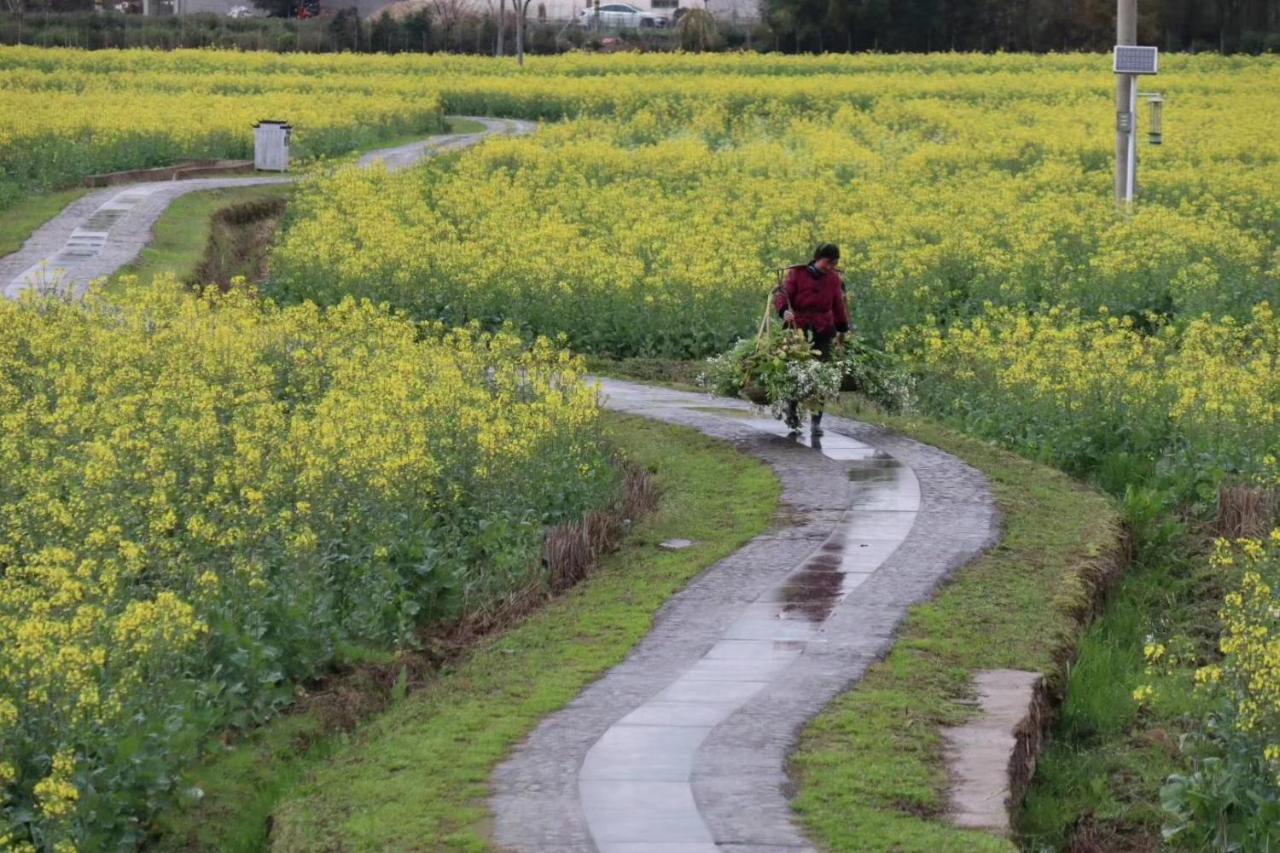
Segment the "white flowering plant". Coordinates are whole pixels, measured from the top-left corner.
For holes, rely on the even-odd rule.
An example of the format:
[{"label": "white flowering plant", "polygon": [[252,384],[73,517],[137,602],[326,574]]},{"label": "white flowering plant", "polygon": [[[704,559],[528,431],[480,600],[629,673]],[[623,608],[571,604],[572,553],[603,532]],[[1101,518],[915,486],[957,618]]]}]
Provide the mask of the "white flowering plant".
[{"label": "white flowering plant", "polygon": [[775,417],[782,418],[786,416],[789,401],[794,400],[806,408],[821,411],[827,403],[836,399],[841,391],[841,373],[838,364],[819,361],[816,357],[806,361],[791,361],[787,363],[785,374],[776,384],[776,392],[771,387],[768,402],[771,411]]},{"label": "white flowering plant", "polygon": [[914,378],[894,356],[874,347],[862,338],[848,336],[834,347],[832,360],[838,367],[842,377],[841,390],[859,393],[891,413],[909,410],[913,399]]},{"label": "white flowering plant", "polygon": [[835,362],[822,362],[810,341],[799,330],[774,328],[766,330],[756,338],[739,340],[728,352],[708,360],[706,370],[699,376],[699,384],[712,393],[724,396],[741,396],[761,405],[767,405],[775,416],[783,417],[790,401],[794,401],[806,408],[819,410],[839,394],[841,383],[841,369]]}]

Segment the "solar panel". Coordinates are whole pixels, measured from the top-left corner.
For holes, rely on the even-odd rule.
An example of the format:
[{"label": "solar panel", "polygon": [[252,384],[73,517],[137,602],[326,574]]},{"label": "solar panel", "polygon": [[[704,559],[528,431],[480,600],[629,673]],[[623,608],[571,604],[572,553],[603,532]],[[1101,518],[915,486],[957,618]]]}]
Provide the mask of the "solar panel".
[{"label": "solar panel", "polygon": [[1153,75],[1158,73],[1158,48],[1154,47],[1119,45],[1115,47],[1114,60],[1114,72],[1122,74]]}]

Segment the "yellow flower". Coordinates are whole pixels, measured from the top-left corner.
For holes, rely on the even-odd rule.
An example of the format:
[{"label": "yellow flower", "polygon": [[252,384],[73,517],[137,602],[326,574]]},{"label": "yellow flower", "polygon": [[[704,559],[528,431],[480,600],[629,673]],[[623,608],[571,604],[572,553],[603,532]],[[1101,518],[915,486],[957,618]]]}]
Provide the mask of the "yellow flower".
[{"label": "yellow flower", "polygon": [[68,816],[73,811],[80,796],[79,790],[71,781],[75,768],[75,754],[69,750],[62,750],[55,754],[50,775],[35,784],[34,793],[43,814],[51,820],[59,820]]},{"label": "yellow flower", "polygon": [[1195,673],[1195,680],[1197,684],[1206,685],[1219,683],[1222,678],[1222,670],[1220,666],[1213,665],[1198,668]]},{"label": "yellow flower", "polygon": [[1155,664],[1165,657],[1166,652],[1166,648],[1163,644],[1157,643],[1147,643],[1144,648],[1144,657],[1148,664]]},{"label": "yellow flower", "polygon": [[[325,649],[352,627],[394,643],[406,629],[382,604],[419,595],[435,551],[467,551],[447,539],[450,516],[463,503],[476,522],[498,502],[524,500],[514,518],[547,519],[565,495],[605,490],[611,477],[598,433],[599,401],[574,350],[685,359],[724,349],[755,328],[771,269],[801,260],[819,239],[842,243],[854,319],[914,367],[927,408],[1076,471],[1113,457],[1180,476],[1231,470],[1259,489],[1280,485],[1280,326],[1275,317],[1277,171],[1275,62],[1269,58],[1170,57],[1168,70],[1185,128],[1235,116],[1232,135],[1192,133],[1144,166],[1144,202],[1120,217],[1096,179],[1107,158],[1095,132],[1111,113],[1093,56],[571,56],[536,58],[525,68],[460,56],[300,56],[217,51],[84,51],[0,47],[8,85],[0,88],[0,149],[31,161],[103,171],[173,157],[246,156],[251,121],[274,113],[291,119],[299,152],[334,154],[368,142],[373,129],[398,136],[435,127],[446,105],[556,118],[528,138],[492,140],[437,169],[325,168],[300,185],[273,256],[270,290],[191,298],[172,278],[92,292],[84,304],[0,300],[0,463],[8,487],[0,513],[0,673],[0,738],[12,767],[29,767],[65,742],[105,761],[133,724],[182,696],[184,679],[215,677],[211,625],[234,625],[244,636],[291,637],[290,648]],[[1218,543],[1211,561],[1223,586],[1221,660],[1196,677],[1235,699],[1238,725],[1280,744],[1280,643],[1276,636],[1276,531],[1263,541]],[[76,819],[65,760],[24,807],[48,824]],[[276,662],[260,647],[261,679],[318,665],[307,656]],[[1168,666],[1177,647],[1144,647],[1148,667]],[[423,557],[388,565],[392,541]],[[482,318],[485,324],[447,329],[437,319]],[[0,176],[0,198],[16,197],[21,184]]]},{"label": "yellow flower", "polygon": [[[272,691],[280,674],[324,665],[310,656],[356,629],[391,645],[407,628],[383,601],[421,594],[419,565],[389,566],[390,541],[419,541],[464,500],[477,519],[516,508],[520,517],[539,519],[558,506],[566,484],[591,484],[574,510],[584,512],[606,497],[612,476],[597,428],[600,405],[578,358],[544,340],[528,342],[513,333],[420,326],[381,307],[349,300],[332,307],[282,307],[241,294],[192,299],[169,278],[149,284],[126,283],[116,302],[91,294],[83,305],[0,300],[0,364],[19,342],[31,359],[25,374],[0,370],[0,462],[10,489],[0,510],[0,538],[7,556],[0,582],[0,684],[21,686],[0,696],[1,787],[12,796],[12,774],[48,753],[51,734],[84,747],[85,761],[110,761],[117,745],[189,695],[191,679],[243,678],[244,661],[216,660],[221,644],[207,642],[213,626],[231,624],[245,631],[230,647],[251,646],[252,683]],[[64,750],[28,796],[37,821],[50,825],[77,820],[74,754]],[[498,527],[491,549],[537,570],[536,530]],[[43,426],[50,398],[71,428],[55,436]],[[292,658],[279,659],[276,631],[303,638]],[[378,557],[372,566],[350,559],[368,549]],[[430,548],[465,547],[445,534]]]}]

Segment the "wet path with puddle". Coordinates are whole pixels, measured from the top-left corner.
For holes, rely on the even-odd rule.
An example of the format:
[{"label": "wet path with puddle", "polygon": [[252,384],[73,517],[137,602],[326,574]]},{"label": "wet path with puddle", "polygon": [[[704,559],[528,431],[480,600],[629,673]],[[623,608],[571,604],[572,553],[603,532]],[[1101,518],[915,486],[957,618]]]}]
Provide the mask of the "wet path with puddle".
[{"label": "wet path with puddle", "polygon": [[526,851],[600,851],[604,853],[691,853],[811,850],[790,820],[784,760],[803,724],[890,648],[894,629],[912,603],[922,600],[950,571],[996,541],[996,515],[984,479],[976,471],[935,449],[855,423],[832,418],[823,439],[787,438],[785,427],[742,402],[606,380],[605,405],[615,410],[688,426],[730,442],[771,465],[782,481],[784,510],[771,530],[702,574],[662,610],[650,635],[627,658],[562,711],[549,717],[495,774],[493,805],[499,842],[508,849]]}]

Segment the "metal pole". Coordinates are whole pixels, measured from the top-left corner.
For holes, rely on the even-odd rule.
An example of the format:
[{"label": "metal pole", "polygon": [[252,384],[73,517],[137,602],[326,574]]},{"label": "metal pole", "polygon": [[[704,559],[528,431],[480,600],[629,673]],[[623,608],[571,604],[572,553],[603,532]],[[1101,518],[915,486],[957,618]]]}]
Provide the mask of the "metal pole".
[{"label": "metal pole", "polygon": [[[1115,194],[1117,201],[1128,201],[1131,197],[1130,188],[1132,184],[1129,165],[1131,145],[1136,133],[1134,110],[1135,106],[1133,93],[1136,88],[1136,75],[1117,75],[1117,124]],[[1135,45],[1137,41],[1137,0],[1117,0],[1117,45]],[[1120,116],[1128,114],[1129,132],[1125,132],[1120,126]]]},{"label": "metal pole", "polygon": [[1129,125],[1127,160],[1127,182],[1125,199],[1126,203],[1132,203],[1135,197],[1137,162],[1137,137],[1138,133],[1137,120],[1138,94],[1138,75],[1128,75],[1130,80],[1130,101],[1131,107]]}]

